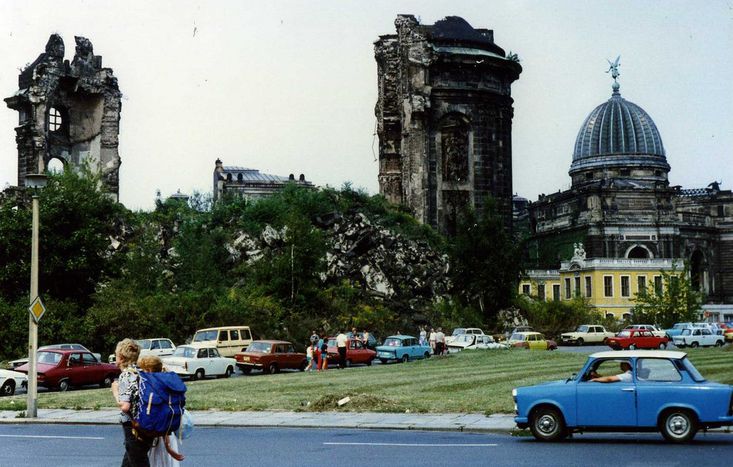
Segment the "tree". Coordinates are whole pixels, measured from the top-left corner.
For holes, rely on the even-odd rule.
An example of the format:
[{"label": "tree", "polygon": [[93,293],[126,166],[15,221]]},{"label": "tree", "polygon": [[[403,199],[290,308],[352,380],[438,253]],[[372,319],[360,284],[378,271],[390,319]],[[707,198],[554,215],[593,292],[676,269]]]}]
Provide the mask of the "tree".
[{"label": "tree", "polygon": [[652,283],[647,290],[640,293],[633,300],[635,304],[631,311],[634,323],[648,323],[657,324],[665,328],[671,327],[674,323],[698,320],[704,300],[704,294],[693,289],[691,282],[688,263],[685,262],[682,271],[678,270],[678,266],[675,262],[670,271],[661,271],[663,288],[657,291]]}]

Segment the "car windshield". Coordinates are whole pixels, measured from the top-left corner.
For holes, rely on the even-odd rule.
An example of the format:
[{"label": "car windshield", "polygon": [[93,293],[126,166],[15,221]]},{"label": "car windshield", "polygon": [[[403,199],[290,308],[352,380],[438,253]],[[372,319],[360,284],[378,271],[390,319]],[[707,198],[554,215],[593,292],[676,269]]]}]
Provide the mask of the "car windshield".
[{"label": "car windshield", "polygon": [[144,339],[140,340],[136,340],[135,342],[139,345],[141,349],[148,350],[150,349],[151,345],[151,341],[148,339]]},{"label": "car windshield", "polygon": [[395,338],[386,338],[383,345],[388,346],[400,346],[403,344],[402,343],[401,339]]},{"label": "car windshield", "polygon": [[588,330],[588,326],[584,325],[580,325],[576,330],[576,332],[587,332]]},{"label": "car windshield", "polygon": [[193,347],[185,346],[179,346],[173,353],[173,357],[194,358],[197,352]]},{"label": "car windshield", "polygon": [[681,335],[685,336],[686,335],[691,335],[692,331],[692,329],[688,328],[682,330]]},{"label": "car windshield", "polygon": [[198,342],[213,341],[217,339],[218,334],[218,330],[209,330],[207,331],[198,331],[193,338],[193,342]]},{"label": "car windshield", "polygon": [[511,335],[510,340],[517,341],[523,341],[524,339],[524,335],[520,333],[515,333]]},{"label": "car windshield", "polygon": [[251,352],[270,353],[271,349],[271,344],[264,342],[252,342],[247,348],[246,352]]},{"label": "car windshield", "polygon": [[50,352],[38,352],[37,359],[38,363],[52,364],[56,364],[60,361],[62,356],[60,353]]},{"label": "car windshield", "polygon": [[691,376],[696,382],[702,382],[706,380],[686,357],[682,359],[682,363],[685,368]]},{"label": "car windshield", "polygon": [[457,336],[465,333],[465,328],[457,328],[453,330],[452,336]]},{"label": "car windshield", "polygon": [[673,329],[683,329],[687,327],[689,325],[685,323],[678,323],[673,326]]}]

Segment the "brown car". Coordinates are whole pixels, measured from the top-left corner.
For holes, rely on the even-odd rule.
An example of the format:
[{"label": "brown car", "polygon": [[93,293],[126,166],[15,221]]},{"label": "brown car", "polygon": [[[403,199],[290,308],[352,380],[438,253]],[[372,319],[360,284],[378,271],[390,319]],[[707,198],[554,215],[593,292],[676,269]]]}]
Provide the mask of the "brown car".
[{"label": "brown car", "polygon": [[297,369],[303,372],[307,365],[307,359],[306,354],[296,352],[292,343],[286,341],[266,340],[258,340],[252,342],[243,352],[237,353],[234,357],[237,362],[237,366],[244,374],[248,374],[254,369],[261,370],[265,373],[276,373],[283,369]]},{"label": "brown car", "polygon": [[[57,389],[63,392],[74,386],[98,385],[102,387],[109,387],[115,378],[119,377],[120,369],[114,365],[100,362],[98,358],[88,351],[50,349],[37,352],[37,377],[38,385],[51,389]],[[24,364],[14,370],[28,374],[28,364]]]}]

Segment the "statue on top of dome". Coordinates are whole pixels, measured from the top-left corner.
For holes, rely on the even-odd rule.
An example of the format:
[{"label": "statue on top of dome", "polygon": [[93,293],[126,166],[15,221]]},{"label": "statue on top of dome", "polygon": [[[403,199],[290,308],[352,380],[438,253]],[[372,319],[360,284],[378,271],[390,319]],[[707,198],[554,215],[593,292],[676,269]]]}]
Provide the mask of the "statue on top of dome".
[{"label": "statue on top of dome", "polygon": [[620,65],[619,63],[620,59],[620,55],[619,55],[614,62],[607,60],[610,66],[606,73],[610,73],[615,82],[620,74],[620,73],[618,69]]}]

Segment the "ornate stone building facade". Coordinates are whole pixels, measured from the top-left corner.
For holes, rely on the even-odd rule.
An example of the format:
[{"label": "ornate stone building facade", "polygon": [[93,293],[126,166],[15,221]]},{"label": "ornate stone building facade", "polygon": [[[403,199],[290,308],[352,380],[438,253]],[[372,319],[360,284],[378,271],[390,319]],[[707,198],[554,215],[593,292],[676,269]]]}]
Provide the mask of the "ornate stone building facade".
[{"label": "ornate stone building facade", "polygon": [[680,268],[685,260],[690,264],[692,284],[705,293],[711,303],[733,303],[733,193],[729,190],[721,190],[719,184],[714,182],[704,189],[687,190],[669,183],[668,176],[670,169],[660,134],[651,117],[639,106],[621,97],[616,63],[611,68],[614,78],[611,98],[594,109],[583,122],[576,140],[569,173],[572,183],[571,189],[546,196],[542,195],[528,206],[531,235],[528,244],[528,257],[531,267],[542,269],[561,268],[561,263],[572,256],[574,243],[582,243],[588,259],[611,261],[617,269],[623,263],[626,271],[621,274],[634,278],[634,269],[646,267],[653,261],[676,262]]},{"label": "ornate stone building facade", "polygon": [[375,109],[379,142],[379,191],[390,201],[408,206],[417,219],[449,234],[454,232],[457,212],[468,204],[480,212],[488,196],[494,196],[509,228],[511,224],[512,200],[512,176],[511,131],[513,112],[511,86],[522,70],[515,55],[508,55],[493,41],[493,31],[473,28],[460,17],[448,17],[431,25],[421,25],[413,15],[399,15],[395,22],[397,34],[381,36],[375,43],[375,56],[378,66],[378,100]]},{"label": "ornate stone building facade", "polygon": [[297,180],[292,173],[287,177],[261,173],[259,170],[237,166],[224,166],[221,160],[217,158],[213,175],[213,197],[215,202],[221,199],[226,193],[233,194],[252,200],[268,197],[281,190],[290,183],[307,188],[314,188],[313,183],[305,179],[304,175],[300,174]]},{"label": "ornate stone building facade", "polygon": [[49,39],[45,51],[19,74],[19,90],[12,96],[5,99],[8,107],[19,112],[19,124],[15,131],[18,150],[18,185],[23,187],[26,174],[46,172],[50,161],[57,159],[67,166],[79,168],[85,164],[101,174],[105,190],[117,200],[119,195],[119,169],[118,138],[122,96],[111,68],[103,68],[101,56],[94,55],[92,43],[84,37],[75,37],[76,45],[73,61],[64,60],[65,48],[62,38],[54,33]]}]

